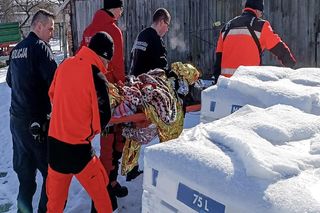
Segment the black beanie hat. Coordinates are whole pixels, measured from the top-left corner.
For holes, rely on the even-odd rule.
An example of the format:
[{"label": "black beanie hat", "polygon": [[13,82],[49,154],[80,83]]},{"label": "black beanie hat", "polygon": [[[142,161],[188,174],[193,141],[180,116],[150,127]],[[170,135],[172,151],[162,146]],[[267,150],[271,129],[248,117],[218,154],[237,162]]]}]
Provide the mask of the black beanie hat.
[{"label": "black beanie hat", "polygon": [[89,44],[88,47],[92,50],[98,55],[108,60],[112,60],[110,59],[112,58],[114,49],[113,40],[110,35],[105,32],[104,32],[100,31],[102,32],[97,32],[91,39]]},{"label": "black beanie hat", "polygon": [[264,7],[264,1],[262,0],[247,0],[245,6],[246,7],[258,10],[263,11]]},{"label": "black beanie hat", "polygon": [[121,0],[104,0],[104,9],[108,9],[117,8],[123,7],[123,1]]}]

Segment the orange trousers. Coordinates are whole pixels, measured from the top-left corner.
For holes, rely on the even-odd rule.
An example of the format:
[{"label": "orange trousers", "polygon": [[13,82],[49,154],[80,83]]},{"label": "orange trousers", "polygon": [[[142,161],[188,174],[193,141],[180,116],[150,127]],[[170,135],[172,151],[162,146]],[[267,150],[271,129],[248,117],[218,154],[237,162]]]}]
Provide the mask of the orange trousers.
[{"label": "orange trousers", "polygon": [[119,167],[116,165],[114,165],[118,162],[114,162],[114,152],[117,152],[122,153],[124,145],[122,134],[122,125],[114,125],[113,127],[114,129],[112,133],[108,133],[105,137],[101,135],[100,140],[100,159],[108,175],[109,176],[112,170],[116,169]]},{"label": "orange trousers", "polygon": [[106,187],[109,181],[105,171],[99,159],[95,155],[91,160],[81,172],[77,174],[63,174],[58,172],[54,170],[49,166],[46,187],[48,199],[47,208],[47,213],[62,213],[68,196],[68,192],[69,186],[73,176],[75,176],[88,193],[92,199],[96,208],[98,213],[112,213],[112,208],[111,203]]}]

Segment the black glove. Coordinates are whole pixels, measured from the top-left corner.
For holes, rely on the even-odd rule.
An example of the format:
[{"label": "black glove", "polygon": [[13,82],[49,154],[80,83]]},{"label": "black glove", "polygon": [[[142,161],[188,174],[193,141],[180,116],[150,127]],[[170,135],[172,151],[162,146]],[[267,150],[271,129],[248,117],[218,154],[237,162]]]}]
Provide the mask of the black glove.
[{"label": "black glove", "polygon": [[166,71],[167,78],[171,78],[172,77],[176,80],[180,79],[179,78],[178,76],[174,71],[170,70],[168,71]]},{"label": "black glove", "polygon": [[46,141],[47,140],[49,125],[49,120],[46,120],[42,122],[36,121],[32,122],[29,128],[29,130],[35,141],[42,143]]},{"label": "black glove", "polygon": [[110,126],[108,125],[102,130],[101,131],[100,135],[104,137],[105,137],[109,134],[114,134],[114,126]]}]

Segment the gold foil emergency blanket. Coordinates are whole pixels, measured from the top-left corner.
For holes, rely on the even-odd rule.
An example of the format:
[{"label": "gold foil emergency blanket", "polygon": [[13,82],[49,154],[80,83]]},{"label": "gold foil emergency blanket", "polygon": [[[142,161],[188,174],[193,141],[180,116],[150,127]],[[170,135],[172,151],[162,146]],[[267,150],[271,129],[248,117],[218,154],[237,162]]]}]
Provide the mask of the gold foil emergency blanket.
[{"label": "gold foil emergency blanket", "polygon": [[130,139],[126,139],[125,145],[123,149],[122,159],[121,168],[121,175],[125,176],[129,172],[137,165],[140,153],[141,145],[142,144],[138,142]]},{"label": "gold foil emergency blanket", "polygon": [[158,135],[161,143],[162,142],[169,141],[169,140],[177,138],[181,133],[183,129],[184,117],[184,115],[182,105],[178,100],[175,94],[175,92],[172,86],[167,79],[161,83],[166,86],[168,93],[169,93],[173,96],[172,101],[173,101],[175,106],[176,106],[176,117],[175,121],[169,124],[167,124],[160,119],[156,112],[156,109],[151,105],[145,105],[145,114],[148,120],[157,125],[158,131]]},{"label": "gold foil emergency blanket", "polygon": [[109,96],[110,106],[113,110],[123,99],[123,98],[119,93],[119,89],[113,84],[109,82],[108,81],[108,86],[109,92],[108,90]]},{"label": "gold foil emergency blanket", "polygon": [[[155,69],[145,74],[138,76],[138,79],[133,79],[131,86],[135,86],[140,89],[142,96],[142,107],[147,119],[156,125],[160,142],[164,142],[178,137],[181,133],[183,129],[184,117],[182,105],[177,99],[174,91],[171,85],[168,81],[163,70],[159,69]],[[141,142],[128,138],[127,137],[125,146],[123,150],[121,174],[125,175],[135,167],[138,163],[141,145]],[[133,100],[133,98],[127,95],[127,98]]]},{"label": "gold foil emergency blanket", "polygon": [[160,141],[161,142],[165,142],[175,138],[179,137],[183,129],[184,117],[183,111],[181,103],[177,102],[177,116],[175,122],[174,122],[170,124],[169,125],[163,122],[157,115],[153,106],[147,106],[145,111],[146,115],[147,118],[153,123],[157,125],[158,130],[158,134]]},{"label": "gold foil emergency blanket", "polygon": [[176,62],[171,64],[171,68],[174,73],[178,75],[178,77],[183,79],[187,81],[189,85],[191,85],[195,83],[199,78],[200,76],[200,72],[192,65],[187,63],[183,64],[182,62]]},{"label": "gold foil emergency blanket", "polygon": [[144,84],[141,88],[143,106],[149,105],[153,106],[157,115],[161,120],[167,124],[175,123],[176,117],[176,107],[173,93],[171,93],[166,82],[165,72],[160,69],[156,69],[148,72],[149,73],[144,73],[138,76],[138,79]]},{"label": "gold foil emergency blanket", "polygon": [[150,143],[153,139],[155,139],[158,134],[157,127],[155,124],[151,124],[146,127],[124,127],[122,132],[122,136],[124,136],[124,137],[138,142],[142,144],[146,144]]}]

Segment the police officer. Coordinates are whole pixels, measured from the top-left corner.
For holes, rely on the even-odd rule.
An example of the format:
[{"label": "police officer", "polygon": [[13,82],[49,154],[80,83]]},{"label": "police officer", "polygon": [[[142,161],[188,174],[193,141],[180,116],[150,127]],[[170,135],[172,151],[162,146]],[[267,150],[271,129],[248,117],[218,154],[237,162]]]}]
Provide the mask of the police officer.
[{"label": "police officer", "polygon": [[38,208],[38,212],[46,212],[46,207],[47,199],[45,186],[48,166],[47,161],[47,146],[46,139],[48,123],[47,117],[51,111],[51,107],[48,95],[48,91],[54,75],[57,65],[53,58],[53,54],[48,43],[53,36],[54,26],[54,15],[48,11],[41,9],[33,16],[31,24],[31,31],[27,37],[15,46],[10,55],[10,60],[6,80],[7,83],[11,89],[10,126],[13,144],[13,168],[18,177],[19,183],[19,189],[17,199],[17,204],[18,212],[33,212],[32,203],[33,196],[36,190],[36,169],[40,171],[43,178],[42,190]]}]

